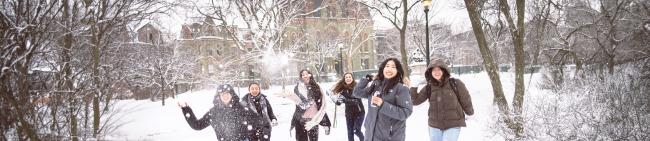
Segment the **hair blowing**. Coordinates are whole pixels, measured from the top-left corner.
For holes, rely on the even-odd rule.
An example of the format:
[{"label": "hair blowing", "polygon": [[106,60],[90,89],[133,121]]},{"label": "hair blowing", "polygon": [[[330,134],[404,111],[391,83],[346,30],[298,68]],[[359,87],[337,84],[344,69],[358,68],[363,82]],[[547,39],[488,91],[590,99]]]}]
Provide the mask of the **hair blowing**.
[{"label": "hair blowing", "polygon": [[352,73],[348,73],[350,72],[346,73],[345,73],[341,79],[337,82],[333,90],[334,93],[339,93],[343,91],[344,89],[351,90],[353,89],[356,84],[355,80],[354,82],[354,77],[352,83],[348,84],[345,81],[345,76],[349,74],[350,75],[352,76]]},{"label": "hair blowing", "polygon": [[[320,94],[321,90],[320,87],[315,81],[313,77],[313,75],[310,71],[306,70],[301,70],[298,75],[299,79],[302,79],[302,72],[306,72],[311,75],[309,78],[310,80],[308,85],[311,86],[312,89],[311,90],[315,95],[312,97],[316,97],[316,95],[320,95],[321,93]],[[312,96],[311,94],[310,96]]]}]

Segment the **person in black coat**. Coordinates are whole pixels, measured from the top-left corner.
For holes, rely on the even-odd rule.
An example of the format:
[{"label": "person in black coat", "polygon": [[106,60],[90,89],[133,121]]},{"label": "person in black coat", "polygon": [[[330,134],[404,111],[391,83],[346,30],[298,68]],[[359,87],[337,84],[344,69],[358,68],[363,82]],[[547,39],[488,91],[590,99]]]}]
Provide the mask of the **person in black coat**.
[{"label": "person in black coat", "polygon": [[187,122],[193,130],[201,130],[211,125],[215,132],[217,138],[221,141],[236,141],[251,140],[250,134],[254,131],[253,128],[260,125],[260,119],[258,115],[257,117],[253,111],[245,109],[240,103],[239,99],[231,85],[224,84],[217,87],[217,93],[214,98],[213,101],[214,106],[201,118],[197,119],[191,108],[185,103],[178,103],[181,108]]},{"label": "person in black coat", "polygon": [[326,104],[323,101],[323,94],[319,85],[314,80],[311,73],[307,70],[301,70],[299,77],[301,81],[295,86],[293,92],[286,92],[278,96],[287,98],[293,101],[296,105],[296,106],[292,120],[290,130],[295,129],[295,137],[297,141],[317,141],[318,137],[319,129],[317,125],[323,126],[326,135],[329,135],[329,132],[331,124],[329,119],[325,111]]},{"label": "person in black coat", "polygon": [[272,107],[264,94],[261,94],[259,84],[257,83],[251,83],[249,86],[249,93],[243,96],[241,101],[243,106],[255,112],[261,119],[262,126],[254,127],[255,131],[251,136],[251,141],[269,141],[271,137],[271,127],[277,125],[277,119],[274,114]]},{"label": "person in black coat", "polygon": [[348,133],[348,141],[354,141],[354,135],[356,134],[360,141],[364,141],[364,136],[361,130],[361,127],[363,123],[365,114],[365,110],[361,99],[352,96],[352,92],[356,84],[353,77],[351,73],[345,73],[344,78],[339,81],[334,87],[332,91],[336,94],[339,94],[335,105],[339,105],[345,102],[345,114]]}]

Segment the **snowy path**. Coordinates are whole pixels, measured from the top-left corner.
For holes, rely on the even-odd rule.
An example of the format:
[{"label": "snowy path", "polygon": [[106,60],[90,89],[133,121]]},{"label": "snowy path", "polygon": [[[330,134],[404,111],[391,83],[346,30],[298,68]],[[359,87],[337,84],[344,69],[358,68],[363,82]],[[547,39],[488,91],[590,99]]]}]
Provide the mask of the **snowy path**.
[{"label": "snowy path", "polygon": [[[200,131],[195,131],[188,126],[183,117],[180,109],[176,105],[176,100],[169,98],[166,106],[161,106],[161,102],[152,102],[148,100],[125,100],[117,102],[116,105],[122,109],[129,109],[122,113],[121,118],[119,122],[124,124],[107,138],[114,140],[171,140],[214,141],[216,138],[213,129],[209,127]],[[460,140],[502,140],[497,136],[493,136],[489,130],[490,115],[493,107],[492,102],[493,95],[489,79],[485,73],[457,76],[453,76],[465,82],[472,97],[472,100],[475,111],[475,115],[470,117],[467,123],[467,127],[461,129]],[[290,120],[293,113],[294,107],[290,101],[270,95],[273,93],[281,90],[281,86],[274,86],[269,90],[263,90],[262,93],[267,95],[276,115],[278,118],[279,125],[273,128],[272,136],[272,140],[283,141],[295,140],[289,133]],[[414,107],[414,111],[407,121],[406,140],[411,141],[428,140],[427,113],[428,104],[424,103]],[[208,89],[206,90],[196,91],[180,94],[178,99],[186,101],[194,110],[196,116],[202,116],[212,105],[212,98],[214,95],[214,90]],[[347,140],[347,132],[344,114],[344,106],[339,106],[337,116],[337,127],[333,128],[330,135],[324,135],[321,130],[320,140],[329,141],[338,140],[340,141]],[[507,98],[511,103],[514,81],[512,73],[503,73],[501,76]],[[328,103],[328,115],[333,117],[334,111],[334,103]],[[329,89],[333,83],[325,83],[320,85],[325,89]],[[248,92],[246,88],[241,88],[238,93],[243,94]],[[531,84],[535,85],[538,79],[536,74]],[[533,87],[527,87],[533,91],[537,88]],[[526,75],[527,80],[530,75]]]}]

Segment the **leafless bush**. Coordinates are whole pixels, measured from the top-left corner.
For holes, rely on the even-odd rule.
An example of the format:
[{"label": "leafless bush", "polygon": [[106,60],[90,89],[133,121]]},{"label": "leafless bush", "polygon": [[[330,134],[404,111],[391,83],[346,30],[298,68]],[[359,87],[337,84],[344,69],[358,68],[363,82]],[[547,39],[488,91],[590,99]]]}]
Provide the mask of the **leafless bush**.
[{"label": "leafless bush", "polygon": [[[550,86],[558,85],[552,89],[546,89],[537,95],[529,95],[530,101],[526,106],[524,118],[525,132],[524,140],[650,140],[650,94],[646,92],[650,86],[648,82],[648,61],[641,61],[618,66],[617,70],[621,70],[611,75],[600,75],[600,72],[587,72],[585,78],[577,77],[565,79],[563,83],[558,84],[546,80],[542,85]],[[494,133],[509,139],[512,134],[502,128],[495,128]]]}]

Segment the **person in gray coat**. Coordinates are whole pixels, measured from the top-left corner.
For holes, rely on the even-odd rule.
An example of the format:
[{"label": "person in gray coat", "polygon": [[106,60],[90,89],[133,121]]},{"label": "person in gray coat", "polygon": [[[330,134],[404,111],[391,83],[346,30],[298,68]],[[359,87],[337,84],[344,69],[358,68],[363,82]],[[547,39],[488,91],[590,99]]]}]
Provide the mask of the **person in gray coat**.
[{"label": "person in gray coat", "polygon": [[366,137],[365,141],[405,141],[406,119],[411,115],[413,107],[408,87],[404,86],[403,69],[400,62],[395,58],[389,58],[382,63],[379,68],[378,75],[375,77],[368,75],[364,78],[360,79],[358,85],[356,85],[353,91],[353,96],[360,98],[365,98],[369,100],[368,112],[364,124]]}]

